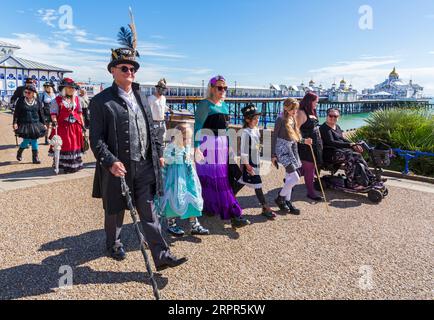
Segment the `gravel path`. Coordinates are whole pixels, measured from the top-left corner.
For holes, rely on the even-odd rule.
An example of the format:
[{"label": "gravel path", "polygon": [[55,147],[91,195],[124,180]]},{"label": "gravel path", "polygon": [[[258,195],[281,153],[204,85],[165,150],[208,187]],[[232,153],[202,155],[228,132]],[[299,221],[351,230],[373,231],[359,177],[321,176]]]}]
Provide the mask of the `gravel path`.
[{"label": "gravel path", "polygon": [[[203,218],[203,224],[211,230],[212,236],[199,238],[189,236],[179,240],[171,240],[173,251],[180,256],[188,256],[190,261],[183,266],[157,275],[163,299],[432,299],[433,235],[433,198],[431,194],[392,187],[390,197],[378,206],[371,205],[364,197],[329,192],[333,212],[326,214],[323,205],[304,202],[304,186],[298,186],[295,193],[296,203],[304,212],[301,217],[279,216],[275,222],[266,222],[259,214],[252,192],[246,189],[240,193],[240,202],[254,225],[235,231],[215,218]],[[120,264],[104,257],[103,215],[100,201],[90,198],[92,178],[80,179],[0,194],[0,206],[2,210],[2,224],[0,260],[0,299],[152,299],[151,287],[145,285],[144,265],[131,224],[124,231],[124,241],[129,251],[128,259]],[[72,266],[74,285],[71,290],[57,289],[60,276],[59,268],[64,265]],[[268,178],[265,184],[271,200],[277,191],[273,186],[284,174],[280,171],[278,176]],[[57,199],[63,195],[62,201],[48,199]],[[365,280],[371,275],[372,281]]]},{"label": "gravel path", "polygon": [[[324,205],[306,202],[304,185],[296,186],[294,203],[303,211],[300,217],[279,215],[276,221],[268,222],[260,216],[253,192],[246,188],[240,194],[239,199],[247,217],[254,223],[250,226],[236,231],[216,218],[203,218],[203,224],[211,230],[211,236],[170,239],[173,252],[179,256],[188,256],[189,262],[179,268],[156,275],[163,299],[433,299],[433,285],[434,199],[432,193],[401,188],[396,184],[390,188],[390,196],[380,205],[373,205],[363,196],[350,195],[328,191],[328,197],[331,202],[331,213],[326,213]],[[104,252],[103,215],[101,201],[90,198],[92,178],[64,181],[30,188],[0,193],[1,223],[0,244],[0,299],[153,299],[152,291],[145,277],[143,260],[129,218],[124,233],[124,242],[128,250],[128,259],[121,264],[106,258]],[[26,165],[11,163],[15,149],[3,135],[4,127],[0,127],[0,173],[20,172],[26,169]],[[276,194],[284,176],[283,170],[267,175],[264,184],[270,204]],[[60,270],[61,266],[71,266],[73,273],[73,288],[59,289]],[[42,166],[50,166],[47,159]]]}]

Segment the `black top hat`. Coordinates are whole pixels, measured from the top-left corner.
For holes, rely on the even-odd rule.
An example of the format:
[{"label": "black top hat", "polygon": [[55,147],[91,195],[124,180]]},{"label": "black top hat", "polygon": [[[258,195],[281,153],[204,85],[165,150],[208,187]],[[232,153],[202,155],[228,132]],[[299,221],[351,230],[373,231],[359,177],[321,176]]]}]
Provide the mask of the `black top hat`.
[{"label": "black top hat", "polygon": [[111,61],[108,66],[108,71],[111,72],[111,68],[116,66],[120,64],[130,64],[134,66],[136,70],[136,71],[140,68],[140,64],[136,61],[137,53],[137,51],[133,49],[129,48],[121,48],[117,49],[112,49]]},{"label": "black top hat", "polygon": [[76,89],[74,90],[78,90],[79,88],[79,86],[70,78],[65,78],[63,79],[62,79],[58,87],[59,91],[61,91],[66,87],[70,87]]},{"label": "black top hat", "polygon": [[249,118],[253,117],[257,115],[261,115],[263,113],[259,112],[259,111],[255,105],[250,103],[251,104],[249,104],[241,110],[245,118]]}]

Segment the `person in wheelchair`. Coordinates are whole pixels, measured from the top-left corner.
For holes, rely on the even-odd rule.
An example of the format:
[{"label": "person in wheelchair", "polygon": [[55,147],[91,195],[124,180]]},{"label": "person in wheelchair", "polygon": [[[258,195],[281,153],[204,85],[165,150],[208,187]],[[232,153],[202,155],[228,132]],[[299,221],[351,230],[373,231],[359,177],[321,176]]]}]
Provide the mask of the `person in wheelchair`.
[{"label": "person in wheelchair", "polygon": [[[365,185],[360,185],[355,177],[359,167],[369,168],[362,155],[364,149],[360,145],[353,143],[344,137],[343,132],[337,123],[340,117],[340,111],[336,109],[332,108],[327,111],[327,120],[320,128],[321,135],[323,142],[323,155],[324,167],[327,168],[339,169],[343,164],[347,181],[347,187],[356,190],[365,188]],[[363,166],[358,166],[358,164],[363,164]],[[369,176],[369,171],[365,173]]]}]

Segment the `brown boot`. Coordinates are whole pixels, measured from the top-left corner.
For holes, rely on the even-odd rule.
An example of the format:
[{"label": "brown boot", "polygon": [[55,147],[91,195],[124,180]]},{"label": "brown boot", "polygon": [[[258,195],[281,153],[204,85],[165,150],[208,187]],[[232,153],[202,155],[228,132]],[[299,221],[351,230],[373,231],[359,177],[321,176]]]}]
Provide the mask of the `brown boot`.
[{"label": "brown boot", "polygon": [[19,148],[17,154],[16,159],[21,162],[22,160],[22,156],[25,149],[21,148]]}]

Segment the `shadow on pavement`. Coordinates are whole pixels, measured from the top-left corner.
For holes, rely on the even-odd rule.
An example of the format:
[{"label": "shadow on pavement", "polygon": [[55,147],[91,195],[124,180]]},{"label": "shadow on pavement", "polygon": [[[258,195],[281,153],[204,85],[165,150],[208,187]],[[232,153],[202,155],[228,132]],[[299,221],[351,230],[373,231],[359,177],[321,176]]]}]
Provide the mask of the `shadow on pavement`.
[{"label": "shadow on pavement", "polygon": [[[97,271],[87,266],[82,265],[101,258],[105,258],[105,254],[104,250],[105,244],[105,238],[104,231],[96,230],[81,235],[64,238],[43,245],[38,251],[45,252],[52,252],[61,251],[61,253],[48,257],[39,264],[26,264],[6,269],[0,270],[0,299],[4,300],[17,299],[42,295],[52,293],[59,287],[59,280],[64,274],[59,274],[59,269],[63,266],[71,266],[73,273],[73,285],[104,284],[118,284],[130,282],[134,282],[143,283],[152,296],[152,289],[150,281],[148,280],[145,265],[143,259],[140,260],[141,269],[136,272],[115,272]],[[125,225],[123,233],[124,237],[123,242],[127,251],[139,251],[140,247],[136,238],[135,232],[132,225]],[[168,279],[158,274],[154,274],[159,289],[164,289],[168,283]],[[119,263],[119,271],[123,268],[121,263]]]}]

